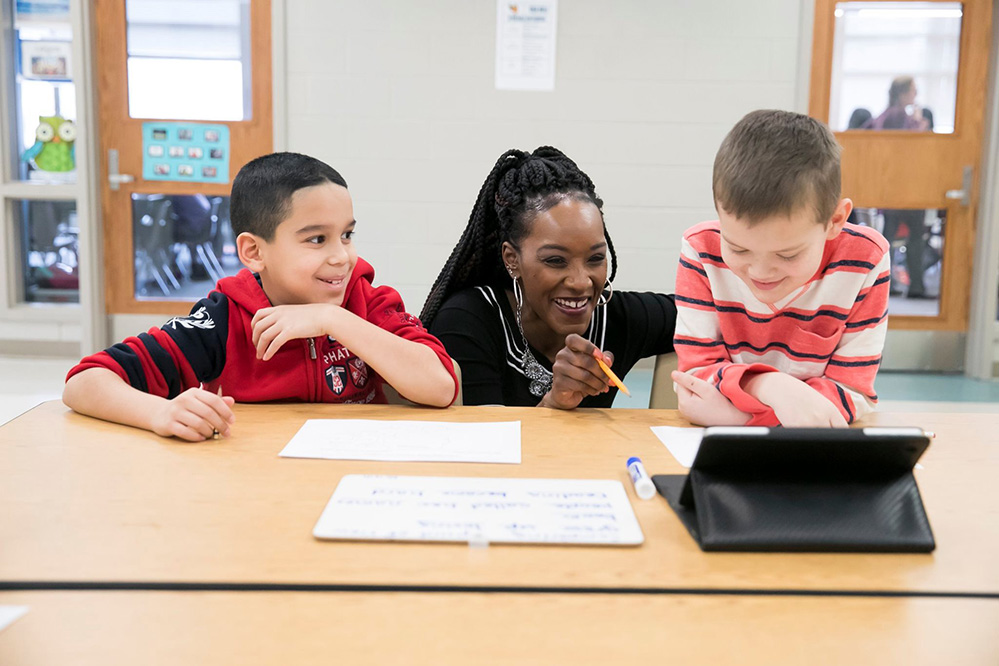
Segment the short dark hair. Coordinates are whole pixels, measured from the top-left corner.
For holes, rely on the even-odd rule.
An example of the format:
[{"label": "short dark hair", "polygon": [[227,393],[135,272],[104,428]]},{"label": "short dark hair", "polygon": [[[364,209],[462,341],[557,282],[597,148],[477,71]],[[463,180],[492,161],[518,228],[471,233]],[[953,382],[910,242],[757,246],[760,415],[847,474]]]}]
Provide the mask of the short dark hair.
[{"label": "short dark hair", "polygon": [[[577,164],[561,151],[551,146],[542,146],[530,153],[515,148],[504,152],[498,159],[481,187],[464,232],[438,276],[423,307],[420,317],[425,326],[429,326],[446,299],[455,292],[473,286],[510,283],[501,255],[502,243],[508,242],[515,247],[530,233],[530,226],[536,217],[568,199],[592,203],[602,212],[603,201],[597,196],[592,180]],[[610,281],[615,278],[617,263],[614,247],[605,225],[604,232],[610,257]]]},{"label": "short dark hair", "polygon": [[777,110],[759,110],[750,113],[740,120],[724,139],[715,159],[712,186],[716,205],[728,213],[751,224],[773,215],[789,215],[803,207],[811,206],[818,222],[826,225],[834,212],[841,193],[840,148],[827,125],[802,114]]},{"label": "short dark hair", "polygon": [[246,231],[270,242],[278,226],[289,214],[291,197],[298,190],[328,182],[347,188],[347,183],[337,171],[322,161],[306,155],[290,152],[278,152],[259,157],[245,164],[237,174],[233,182],[230,201],[230,219],[233,232],[236,236]]}]

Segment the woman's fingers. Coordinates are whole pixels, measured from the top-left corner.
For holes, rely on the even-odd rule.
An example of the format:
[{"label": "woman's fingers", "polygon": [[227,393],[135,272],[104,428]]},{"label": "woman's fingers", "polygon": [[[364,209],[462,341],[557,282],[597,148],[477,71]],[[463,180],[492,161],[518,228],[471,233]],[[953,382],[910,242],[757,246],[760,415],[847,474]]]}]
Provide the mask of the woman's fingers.
[{"label": "woman's fingers", "polygon": [[572,351],[567,347],[560,351],[552,370],[560,375],[568,377],[576,381],[581,385],[587,387],[586,394],[591,395],[607,391],[610,381],[606,374],[602,371],[594,358],[590,355],[580,352]]},{"label": "woman's fingers", "polygon": [[567,354],[561,358],[557,357],[556,362],[553,366],[553,373],[560,389],[571,386],[573,390],[578,390],[588,395],[594,395],[607,390],[608,386],[606,378],[592,359],[588,361],[593,364],[593,369],[581,367],[577,364],[581,361],[585,361],[588,357],[572,356]]}]

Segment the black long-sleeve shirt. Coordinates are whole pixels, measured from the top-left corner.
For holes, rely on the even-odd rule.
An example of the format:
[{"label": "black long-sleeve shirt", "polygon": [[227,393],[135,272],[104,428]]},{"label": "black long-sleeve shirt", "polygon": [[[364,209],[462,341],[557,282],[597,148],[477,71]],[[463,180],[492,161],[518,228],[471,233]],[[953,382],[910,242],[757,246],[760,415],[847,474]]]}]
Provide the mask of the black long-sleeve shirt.
[{"label": "black long-sleeve shirt", "polygon": [[[541,399],[529,392],[530,381],[522,370],[523,341],[506,294],[502,289],[486,286],[466,289],[451,296],[442,306],[428,330],[443,343],[448,353],[460,366],[462,375],[463,403],[467,405],[498,404],[510,406],[535,406]],[[584,337],[601,349],[614,354],[613,371],[623,379],[639,359],[673,351],[673,338],[676,321],[676,309],[672,295],[616,291],[608,305],[596,307]],[[579,407],[610,407],[619,390],[614,386],[606,393],[584,398]],[[540,364],[550,371],[551,362],[532,346],[531,352]]]}]

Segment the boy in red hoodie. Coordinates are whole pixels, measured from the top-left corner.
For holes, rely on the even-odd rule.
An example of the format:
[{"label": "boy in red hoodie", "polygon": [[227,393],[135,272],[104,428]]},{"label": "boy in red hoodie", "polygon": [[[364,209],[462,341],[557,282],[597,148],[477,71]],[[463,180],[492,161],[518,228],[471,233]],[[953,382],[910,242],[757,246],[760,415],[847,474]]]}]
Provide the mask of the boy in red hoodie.
[{"label": "boy in red hoodie", "polygon": [[352,238],[356,224],[346,183],[337,171],[317,159],[294,153],[275,153],[252,160],[237,173],[231,193],[231,220],[241,262],[249,269],[219,281],[215,290],[195,305],[189,316],[173,318],[165,324],[84,359],[68,373],[62,401],[76,412],[192,441],[211,438],[215,430],[227,437],[234,419],[232,403],[283,401],[349,403],[385,403],[383,384],[388,383],[406,398],[418,403],[446,407],[456,398],[458,386],[452,362],[439,341],[424,330],[417,318],[405,312],[400,295],[389,286],[372,287],[374,271],[356,252]]}]

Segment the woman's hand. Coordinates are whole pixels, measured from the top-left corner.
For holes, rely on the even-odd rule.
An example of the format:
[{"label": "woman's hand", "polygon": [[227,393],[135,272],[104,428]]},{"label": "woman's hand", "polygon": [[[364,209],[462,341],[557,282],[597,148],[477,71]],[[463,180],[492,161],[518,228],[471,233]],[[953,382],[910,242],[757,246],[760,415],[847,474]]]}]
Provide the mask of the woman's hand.
[{"label": "woman's hand", "polygon": [[600,354],[603,361],[610,367],[613,363],[613,355],[608,352],[602,352],[589,341],[576,334],[571,334],[566,337],[566,345],[557,353],[553,368],[553,386],[538,405],[562,409],[574,409],[585,397],[600,394],[609,390],[610,381],[597,364],[594,354]]}]

